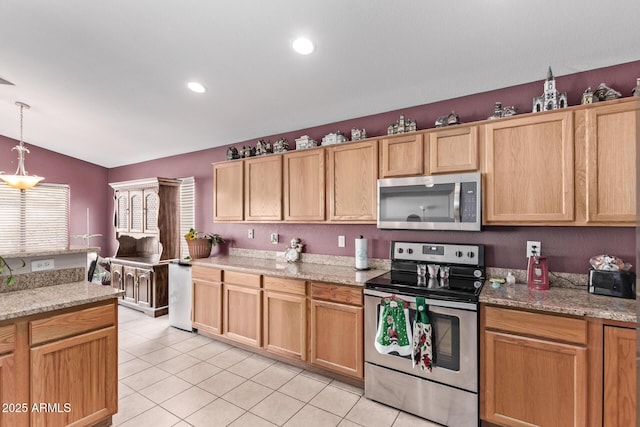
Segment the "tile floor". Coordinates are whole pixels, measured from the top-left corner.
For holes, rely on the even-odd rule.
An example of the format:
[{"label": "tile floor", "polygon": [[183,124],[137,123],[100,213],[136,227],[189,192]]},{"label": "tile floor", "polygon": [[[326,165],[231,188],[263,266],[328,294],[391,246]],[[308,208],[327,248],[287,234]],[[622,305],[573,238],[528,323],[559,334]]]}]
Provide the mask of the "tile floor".
[{"label": "tile floor", "polygon": [[157,427],[172,426],[250,426],[254,427],[269,426],[382,426],[437,426],[425,420],[366,399],[362,389],[195,334],[170,327],[166,316],[153,319],[131,309],[119,307],[119,411],[113,418],[113,426]]}]

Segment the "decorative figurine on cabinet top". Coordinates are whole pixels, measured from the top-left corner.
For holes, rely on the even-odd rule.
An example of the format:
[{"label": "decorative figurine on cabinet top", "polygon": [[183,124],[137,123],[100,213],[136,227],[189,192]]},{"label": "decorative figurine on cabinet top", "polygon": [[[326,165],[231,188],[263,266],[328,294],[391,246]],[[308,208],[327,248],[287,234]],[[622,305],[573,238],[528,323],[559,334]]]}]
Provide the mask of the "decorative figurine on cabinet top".
[{"label": "decorative figurine on cabinet top", "polygon": [[330,133],[323,137],[322,142],[321,142],[323,146],[326,145],[331,145],[340,143],[348,141],[347,140],[347,138],[343,135],[341,131],[335,131],[337,132]]},{"label": "decorative figurine on cabinet top", "polygon": [[517,107],[513,106],[506,106],[503,108],[501,103],[500,102],[496,102],[494,108],[494,112],[492,116],[488,117],[488,119],[493,119],[512,116],[516,114],[517,112]]},{"label": "decorative figurine on cabinet top", "polygon": [[533,98],[533,106],[532,111],[537,112],[553,110],[560,108],[568,107],[566,91],[561,93],[557,91],[554,77],[550,65],[544,85],[544,92],[542,96]]},{"label": "decorative figurine on cabinet top", "polygon": [[241,156],[244,158],[252,157],[256,155],[256,152],[255,147],[249,146],[243,146],[242,150],[241,151]]},{"label": "decorative figurine on cabinet top", "polygon": [[257,156],[273,153],[273,149],[270,141],[264,141],[264,139],[260,139],[256,144],[256,147],[255,152]]},{"label": "decorative figurine on cabinet top", "polygon": [[639,97],[640,97],[640,78],[637,79],[636,87],[633,89],[632,90],[632,96]]},{"label": "decorative figurine on cabinet top", "polygon": [[316,141],[312,139],[307,135],[304,135],[294,141],[296,141],[296,150],[306,149],[315,147],[318,145]]},{"label": "decorative figurine on cabinet top", "polygon": [[364,128],[361,130],[356,128],[352,128],[351,133],[351,141],[355,141],[367,138],[366,131]]},{"label": "decorative figurine on cabinet top", "polygon": [[276,153],[283,153],[288,151],[289,150],[289,146],[288,142],[286,138],[282,138],[277,140],[273,143],[273,152]]},{"label": "decorative figurine on cabinet top", "polygon": [[401,114],[399,120],[393,123],[388,126],[388,135],[398,134],[403,133],[417,131],[417,124],[415,120],[405,119],[404,114]]},{"label": "decorative figurine on cabinet top", "polygon": [[459,124],[461,124],[458,114],[456,114],[454,110],[450,114],[441,116],[438,117],[435,122],[435,127],[441,127]]},{"label": "decorative figurine on cabinet top", "polygon": [[232,160],[241,158],[240,157],[240,155],[235,147],[230,147],[227,149],[226,156],[227,160]]},{"label": "decorative figurine on cabinet top", "polygon": [[621,93],[609,87],[604,83],[600,83],[596,88],[593,93],[593,101],[596,102],[606,101],[620,98],[622,97]]},{"label": "decorative figurine on cabinet top", "polygon": [[581,99],[581,105],[592,104],[593,102],[593,93],[590,86],[584,91],[584,92]]},{"label": "decorative figurine on cabinet top", "polygon": [[299,260],[302,249],[304,245],[301,242],[299,238],[293,238],[290,243],[290,246],[285,249],[284,256],[287,262],[295,262]]}]

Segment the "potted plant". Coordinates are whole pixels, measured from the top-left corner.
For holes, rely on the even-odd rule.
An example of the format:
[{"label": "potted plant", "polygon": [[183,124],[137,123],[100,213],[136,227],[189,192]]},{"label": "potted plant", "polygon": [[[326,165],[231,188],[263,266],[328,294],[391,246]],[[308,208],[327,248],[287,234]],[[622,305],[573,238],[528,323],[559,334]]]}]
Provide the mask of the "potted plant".
[{"label": "potted plant", "polygon": [[[13,276],[13,272],[11,267],[7,262],[4,257],[0,256],[0,274],[4,273],[5,268],[8,272],[8,276],[6,280],[6,284],[7,286],[11,286],[15,284],[16,280],[17,279]],[[21,268],[25,266],[25,263],[23,259],[22,261],[22,265],[19,267]],[[1,285],[2,281],[0,281]]]},{"label": "potted plant", "polygon": [[211,233],[200,233],[191,228],[188,233],[184,236],[186,240],[189,250],[190,258],[194,259],[199,258],[206,258],[210,256],[212,248],[218,244],[224,242],[224,240],[219,234]]}]

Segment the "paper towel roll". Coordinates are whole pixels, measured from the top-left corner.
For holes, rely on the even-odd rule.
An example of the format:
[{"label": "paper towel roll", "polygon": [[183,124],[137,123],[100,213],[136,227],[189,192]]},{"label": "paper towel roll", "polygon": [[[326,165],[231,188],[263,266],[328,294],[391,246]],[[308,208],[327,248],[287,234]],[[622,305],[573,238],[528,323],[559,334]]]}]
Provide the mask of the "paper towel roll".
[{"label": "paper towel roll", "polygon": [[368,254],[367,239],[363,238],[363,236],[359,236],[361,237],[355,239],[355,269],[361,270],[368,269]]}]

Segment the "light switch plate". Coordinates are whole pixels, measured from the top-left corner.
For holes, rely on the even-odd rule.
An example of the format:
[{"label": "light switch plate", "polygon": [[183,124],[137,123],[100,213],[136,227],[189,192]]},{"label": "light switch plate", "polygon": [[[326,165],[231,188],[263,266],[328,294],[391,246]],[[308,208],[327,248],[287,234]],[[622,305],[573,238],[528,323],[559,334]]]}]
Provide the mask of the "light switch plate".
[{"label": "light switch plate", "polygon": [[279,238],[279,237],[278,233],[271,233],[270,240],[272,244],[278,244]]},{"label": "light switch plate", "polygon": [[31,262],[31,271],[33,272],[49,270],[53,270],[54,268],[54,259],[43,259],[41,260],[35,260]]},{"label": "light switch plate", "polygon": [[254,239],[254,229],[250,228],[249,230],[248,228],[248,239]]},{"label": "light switch plate", "polygon": [[341,235],[339,236],[338,237],[338,247],[343,248],[344,248],[346,244],[345,240],[345,236]]}]

